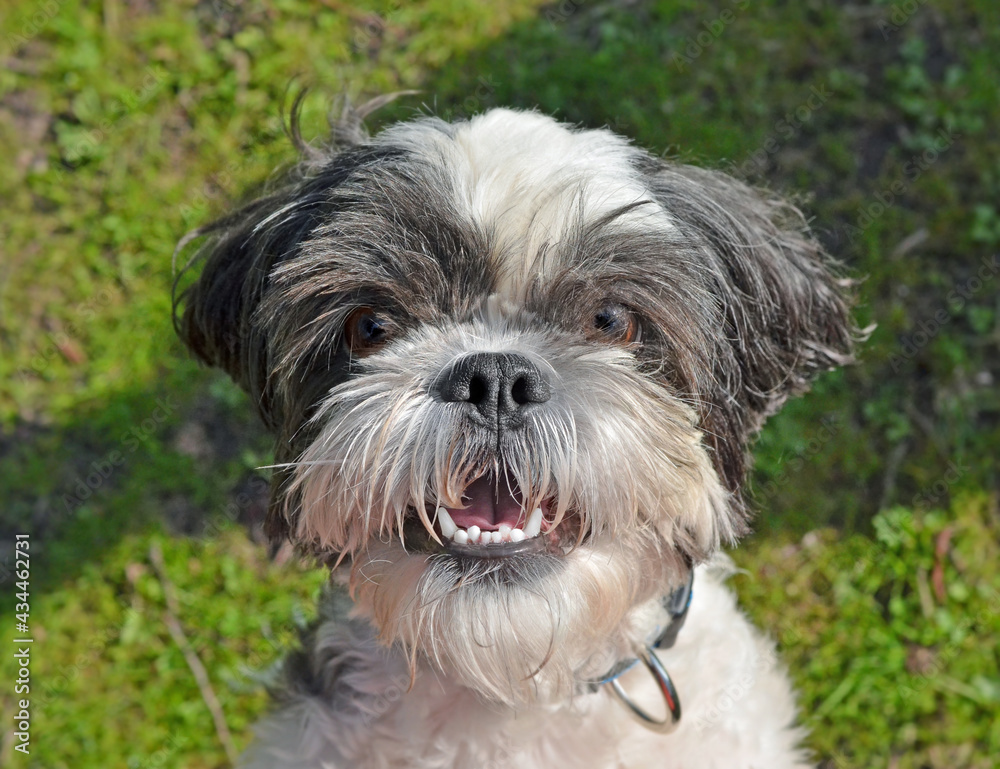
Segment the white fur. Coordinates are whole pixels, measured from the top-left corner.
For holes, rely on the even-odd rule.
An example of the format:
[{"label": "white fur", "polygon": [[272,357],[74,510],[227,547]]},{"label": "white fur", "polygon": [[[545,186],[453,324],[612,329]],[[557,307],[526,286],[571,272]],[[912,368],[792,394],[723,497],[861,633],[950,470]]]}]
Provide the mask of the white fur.
[{"label": "white fur", "polygon": [[471,225],[494,235],[495,257],[505,268],[498,292],[513,300],[538,272],[544,273],[544,262],[538,258],[546,245],[560,243],[577,217],[591,222],[619,208],[644,201],[648,202],[623,216],[617,225],[668,229],[673,226],[667,213],[657,204],[632,165],[637,153],[627,140],[607,130],[574,130],[538,112],[495,109],[452,127],[434,118],[395,125],[376,137],[376,143],[408,147],[434,167],[445,169],[447,187],[453,191],[455,208]]},{"label": "white fur", "polygon": [[[737,608],[733,594],[723,585],[728,559],[717,559],[714,565],[697,569],[692,607],[674,648],[660,654],[678,689],[683,707],[681,725],[670,735],[658,735],[637,724],[604,685],[595,693],[580,694],[571,704],[508,710],[487,704],[470,691],[421,662],[410,689],[405,659],[363,640],[355,651],[368,655],[368,672],[359,686],[374,697],[369,718],[347,720],[319,697],[298,697],[258,727],[256,742],[243,758],[242,769],[454,769],[644,769],[801,769],[810,765],[797,745],[803,733],[794,726],[794,699],[786,676],[778,664],[772,643],[759,633]],[[655,703],[652,682],[638,667],[622,679],[629,693]],[[319,634],[340,632],[332,622]]]}]

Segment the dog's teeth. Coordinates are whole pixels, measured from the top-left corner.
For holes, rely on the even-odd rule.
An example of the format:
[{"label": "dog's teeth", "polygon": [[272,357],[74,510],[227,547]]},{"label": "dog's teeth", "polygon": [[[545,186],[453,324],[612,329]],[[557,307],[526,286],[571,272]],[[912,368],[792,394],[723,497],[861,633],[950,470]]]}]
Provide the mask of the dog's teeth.
[{"label": "dog's teeth", "polygon": [[523,532],[526,538],[530,538],[538,536],[541,531],[542,515],[542,511],[540,507],[538,507],[530,515],[524,527]]},{"label": "dog's teeth", "polygon": [[448,512],[445,507],[439,507],[437,511],[437,516],[443,536],[448,539],[452,539],[458,530],[457,526]]},{"label": "dog's teeth", "polygon": [[438,517],[442,532],[445,537],[460,545],[471,544],[487,545],[508,542],[517,543],[538,535],[541,530],[542,512],[539,507],[530,515],[527,523],[524,528],[511,528],[509,524],[501,524],[496,531],[484,531],[474,525],[466,529],[458,528],[445,508],[438,508]]}]

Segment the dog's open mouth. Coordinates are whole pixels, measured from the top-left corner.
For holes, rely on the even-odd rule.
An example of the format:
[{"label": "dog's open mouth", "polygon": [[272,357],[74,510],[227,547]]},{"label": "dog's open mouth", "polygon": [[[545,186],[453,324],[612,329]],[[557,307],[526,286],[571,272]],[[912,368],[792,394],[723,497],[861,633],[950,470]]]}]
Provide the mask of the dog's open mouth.
[{"label": "dog's open mouth", "polygon": [[[554,498],[550,497],[533,506],[525,504],[524,496],[507,474],[486,473],[470,483],[462,493],[462,506],[451,507],[428,505],[426,512],[445,551],[459,555],[492,558],[536,552],[562,551],[563,540],[570,537],[570,516],[565,516],[558,526],[553,523]],[[428,536],[428,546],[436,545]]]}]

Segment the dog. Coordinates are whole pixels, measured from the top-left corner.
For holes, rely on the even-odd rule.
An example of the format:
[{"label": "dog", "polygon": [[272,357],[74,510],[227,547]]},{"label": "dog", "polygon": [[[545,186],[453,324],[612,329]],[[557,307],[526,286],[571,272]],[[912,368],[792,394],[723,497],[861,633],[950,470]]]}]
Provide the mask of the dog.
[{"label": "dog", "polygon": [[654,157],[613,132],[569,126],[536,112],[496,108],[455,123],[424,115],[369,135],[363,121],[385,98],[345,112],[321,147],[303,143],[293,109],[291,132],[303,154],[298,164],[249,203],[185,238],[203,240],[182,276],[201,269],[175,297],[175,322],[181,338],[200,360],[225,370],[245,391],[277,441],[267,535],[319,556],[332,570],[317,620],[283,664],[273,713],[258,726],[243,767],[477,769],[810,767],[791,687],[769,640],[745,619],[724,581],[734,569],[719,549],[748,533],[748,444],[767,418],[820,373],[851,361],[857,334],[850,316],[850,286],[793,205],[723,174]]}]

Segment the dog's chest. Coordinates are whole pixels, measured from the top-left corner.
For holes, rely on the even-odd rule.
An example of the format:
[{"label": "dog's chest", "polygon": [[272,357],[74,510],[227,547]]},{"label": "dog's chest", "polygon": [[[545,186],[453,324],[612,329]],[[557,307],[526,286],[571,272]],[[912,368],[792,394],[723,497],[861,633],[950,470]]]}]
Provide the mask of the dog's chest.
[{"label": "dog's chest", "polygon": [[618,705],[602,693],[580,697],[571,709],[539,708],[515,714],[499,712],[480,702],[471,693],[429,677],[404,696],[393,710],[385,714],[369,733],[370,744],[357,766],[367,769],[501,769],[564,769],[663,766],[662,759],[654,763],[622,763],[622,740],[632,741],[632,750],[642,744],[641,752],[656,753],[654,735],[632,724]]}]

